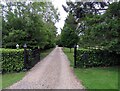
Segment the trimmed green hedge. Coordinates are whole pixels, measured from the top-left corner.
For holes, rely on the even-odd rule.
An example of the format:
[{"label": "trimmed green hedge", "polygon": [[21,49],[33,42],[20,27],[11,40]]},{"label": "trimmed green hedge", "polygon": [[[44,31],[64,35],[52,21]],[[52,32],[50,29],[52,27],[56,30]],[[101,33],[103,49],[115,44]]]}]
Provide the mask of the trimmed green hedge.
[{"label": "trimmed green hedge", "polygon": [[17,72],[22,70],[24,66],[24,57],[22,56],[24,56],[23,53],[24,50],[22,49],[17,49],[19,50],[15,49],[2,49],[2,70],[3,74],[5,72],[12,72],[17,71]]},{"label": "trimmed green hedge", "polygon": [[111,66],[115,66],[119,64],[118,61],[119,63],[120,58],[120,54],[118,54],[115,52],[110,52],[106,50],[78,50],[77,53],[77,66],[80,67],[85,67],[83,68],[90,67],[102,67]]}]

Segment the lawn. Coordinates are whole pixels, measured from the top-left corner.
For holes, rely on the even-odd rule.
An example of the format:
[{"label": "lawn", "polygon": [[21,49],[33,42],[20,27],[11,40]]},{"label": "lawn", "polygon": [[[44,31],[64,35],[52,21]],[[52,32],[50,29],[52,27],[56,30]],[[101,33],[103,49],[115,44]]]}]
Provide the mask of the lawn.
[{"label": "lawn", "polygon": [[[0,88],[4,88],[8,87],[14,83],[15,83],[20,80],[25,76],[26,72],[21,72],[17,73],[8,73],[2,75],[2,77],[0,73],[0,78],[2,78],[2,87],[0,84]],[[41,60],[49,54],[53,49],[53,48],[49,49],[48,49],[44,51],[41,51]]]},{"label": "lawn", "polygon": [[[118,89],[118,67],[98,67],[96,68],[90,68],[84,69],[86,68],[82,69],[84,68],[76,68],[75,67],[74,72],[79,80],[80,80],[85,87],[86,88],[90,90],[91,89]],[[73,57],[73,51],[70,53],[68,48],[63,48],[63,50],[68,57],[68,58],[70,61],[71,65],[73,65],[73,60],[74,62]]]},{"label": "lawn", "polygon": [[24,77],[26,72],[21,72],[17,73],[7,73],[3,75],[2,76],[2,88],[5,88],[13,84],[14,83],[15,83],[20,80]]},{"label": "lawn", "polygon": [[88,89],[117,89],[118,87],[118,77],[117,68],[113,67],[108,67],[106,68],[95,68],[81,69],[79,68],[75,69],[75,73],[77,76],[82,82],[84,86]]}]

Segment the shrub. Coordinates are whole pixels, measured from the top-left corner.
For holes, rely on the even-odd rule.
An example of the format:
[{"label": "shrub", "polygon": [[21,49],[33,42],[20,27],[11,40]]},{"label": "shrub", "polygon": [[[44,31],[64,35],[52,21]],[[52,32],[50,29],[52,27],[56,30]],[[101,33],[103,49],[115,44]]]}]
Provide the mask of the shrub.
[{"label": "shrub", "polygon": [[22,70],[24,66],[24,56],[23,58],[24,54],[23,56],[23,50],[21,49],[16,50],[18,49],[2,49],[2,70],[3,74],[5,72],[12,72],[17,71],[17,72]]},{"label": "shrub", "polygon": [[113,66],[118,65],[118,63],[120,59],[120,54],[118,54],[115,52],[110,52],[106,50],[78,50],[77,53],[77,66],[80,67],[85,67],[83,68],[90,67],[100,67]]}]

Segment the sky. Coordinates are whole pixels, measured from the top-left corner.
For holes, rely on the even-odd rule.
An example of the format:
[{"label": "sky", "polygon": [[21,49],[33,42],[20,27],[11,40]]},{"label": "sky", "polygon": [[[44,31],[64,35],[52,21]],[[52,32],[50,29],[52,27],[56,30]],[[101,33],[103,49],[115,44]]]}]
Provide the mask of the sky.
[{"label": "sky", "polygon": [[60,14],[59,18],[60,17],[59,23],[58,21],[55,25],[58,29],[57,30],[58,34],[62,33],[61,32],[61,29],[59,28],[63,28],[64,24],[64,20],[66,19],[67,15],[67,14],[64,10],[62,6],[63,5],[67,6],[66,5],[66,0],[53,0],[52,2],[55,8],[58,8],[58,11]]}]

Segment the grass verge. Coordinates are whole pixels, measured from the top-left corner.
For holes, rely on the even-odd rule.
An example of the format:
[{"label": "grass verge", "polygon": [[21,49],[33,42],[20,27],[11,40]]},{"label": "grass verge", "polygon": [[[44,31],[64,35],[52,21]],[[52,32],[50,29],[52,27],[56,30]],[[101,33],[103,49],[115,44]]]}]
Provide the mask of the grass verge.
[{"label": "grass verge", "polygon": [[70,66],[72,66],[73,68],[74,64],[74,60],[73,62],[74,58],[74,54],[73,56],[74,49],[72,48],[70,53],[70,49],[68,48],[63,48],[64,53],[66,54],[70,62]]},{"label": "grass verge", "polygon": [[[0,84],[0,88],[3,89],[8,87],[20,80],[25,76],[26,72],[20,72],[18,73],[12,73],[0,74],[0,76],[2,79],[2,87]],[[48,50],[41,51],[41,60],[47,56],[54,48],[50,48],[52,49],[46,49]]]},{"label": "grass verge", "polygon": [[[91,91],[91,89],[118,89],[118,67],[103,67],[105,68],[101,67],[96,67],[98,68],[89,68],[85,69],[81,68],[75,68],[74,71],[78,79],[81,80],[82,84],[86,87],[85,88],[90,90]],[[63,48],[64,53],[68,56],[68,60],[69,59],[72,66],[73,66],[74,61],[73,58],[73,51],[70,53],[68,48]]]},{"label": "grass verge", "polygon": [[49,48],[51,49],[48,49],[41,51],[40,58],[41,60],[47,56],[54,48]]},{"label": "grass verge", "polygon": [[7,73],[2,75],[2,89],[3,89],[13,84],[14,83],[15,83],[20,80],[25,76],[25,72],[20,72],[18,73]]}]

